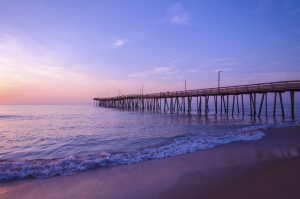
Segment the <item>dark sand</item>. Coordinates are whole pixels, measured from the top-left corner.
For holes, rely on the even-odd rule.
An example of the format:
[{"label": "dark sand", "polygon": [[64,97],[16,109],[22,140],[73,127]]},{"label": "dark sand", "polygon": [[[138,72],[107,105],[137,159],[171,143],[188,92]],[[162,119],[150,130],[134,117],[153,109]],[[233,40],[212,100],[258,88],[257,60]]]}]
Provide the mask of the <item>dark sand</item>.
[{"label": "dark sand", "polygon": [[264,139],[259,141],[233,143],[210,149],[174,157],[156,160],[148,161],[136,164],[97,169],[88,171],[71,176],[61,176],[44,179],[29,179],[0,184],[0,198],[41,198],[45,199],[50,198],[151,198],[244,198],[287,198],[291,199],[295,198],[300,199],[300,127],[295,127],[291,128],[269,129]]}]

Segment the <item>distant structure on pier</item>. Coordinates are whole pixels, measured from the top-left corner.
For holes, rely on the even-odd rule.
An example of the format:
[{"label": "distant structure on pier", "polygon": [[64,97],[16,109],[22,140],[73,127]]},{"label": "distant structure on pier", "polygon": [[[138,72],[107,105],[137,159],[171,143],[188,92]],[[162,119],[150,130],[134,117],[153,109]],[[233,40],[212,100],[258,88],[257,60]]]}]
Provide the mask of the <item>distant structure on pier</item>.
[{"label": "distant structure on pier", "polygon": [[[190,114],[192,110],[192,99],[196,100],[197,113],[200,114],[208,115],[209,111],[209,101],[211,97],[213,98],[214,112],[217,116],[218,112],[222,115],[224,114],[228,116],[230,112],[232,116],[236,113],[245,115],[244,98],[248,95],[250,104],[250,115],[253,117],[261,117],[263,108],[264,105],[265,109],[265,115],[268,116],[268,109],[267,102],[268,93],[274,93],[274,97],[273,118],[276,114],[277,96],[279,96],[282,117],[285,117],[285,114],[282,97],[282,93],[286,92],[290,93],[291,118],[295,119],[295,92],[300,92],[300,80],[296,81],[286,81],[254,84],[234,86],[200,89],[171,92],[163,92],[150,94],[128,95],[104,98],[94,98],[94,105],[103,107],[127,109],[128,110],[146,110],[161,111],[173,113],[186,113]],[[229,103],[231,97],[232,103],[231,110],[229,110]],[[257,101],[261,104],[257,108]]]}]

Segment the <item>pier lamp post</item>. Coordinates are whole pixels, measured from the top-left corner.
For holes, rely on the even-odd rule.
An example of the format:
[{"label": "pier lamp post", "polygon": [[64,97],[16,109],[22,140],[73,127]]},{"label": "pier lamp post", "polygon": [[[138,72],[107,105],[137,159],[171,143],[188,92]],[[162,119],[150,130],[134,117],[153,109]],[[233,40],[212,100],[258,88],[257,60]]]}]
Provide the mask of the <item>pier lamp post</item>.
[{"label": "pier lamp post", "polygon": [[185,84],[185,92],[186,90],[186,83],[187,81],[186,80],[182,80]]},{"label": "pier lamp post", "polygon": [[144,103],[143,90],[144,85],[142,84],[141,94],[142,96],[142,107],[143,111],[144,109],[145,104]]},{"label": "pier lamp post", "polygon": [[220,78],[221,72],[222,72],[224,71],[220,70],[218,72],[218,91],[219,93],[220,85]]}]

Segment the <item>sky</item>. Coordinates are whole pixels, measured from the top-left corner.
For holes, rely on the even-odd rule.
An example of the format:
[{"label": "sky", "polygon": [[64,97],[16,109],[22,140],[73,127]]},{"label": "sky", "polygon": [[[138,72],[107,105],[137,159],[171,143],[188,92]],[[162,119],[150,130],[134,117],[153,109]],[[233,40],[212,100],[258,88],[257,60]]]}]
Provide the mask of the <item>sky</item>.
[{"label": "sky", "polygon": [[300,79],[300,0],[209,0],[198,0],[172,1],[166,0],[118,0],[0,0],[0,104],[47,104],[92,103],[92,98],[139,93],[143,84],[144,93],[184,90],[184,81],[187,81],[187,89],[217,87],[218,70],[222,70],[221,77],[221,86],[246,84]]}]

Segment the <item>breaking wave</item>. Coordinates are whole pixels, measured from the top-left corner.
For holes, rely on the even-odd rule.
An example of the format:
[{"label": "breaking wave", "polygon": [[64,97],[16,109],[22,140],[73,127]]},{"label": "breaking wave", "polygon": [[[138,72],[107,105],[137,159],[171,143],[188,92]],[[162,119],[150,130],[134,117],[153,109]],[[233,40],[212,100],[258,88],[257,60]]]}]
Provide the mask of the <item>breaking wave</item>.
[{"label": "breaking wave", "polygon": [[60,175],[69,175],[86,170],[94,168],[104,167],[118,165],[131,164],[148,160],[169,157],[210,148],[229,143],[243,141],[250,141],[262,139],[265,135],[262,131],[254,130],[249,131],[245,132],[223,135],[187,135],[174,137],[169,139],[163,143],[145,148],[139,148],[135,150],[127,152],[119,152],[111,153],[103,152],[96,154],[77,156],[69,156],[64,158],[46,159],[24,160],[19,159],[11,160],[0,160],[0,182],[26,178],[30,177],[37,178],[43,178]]}]

